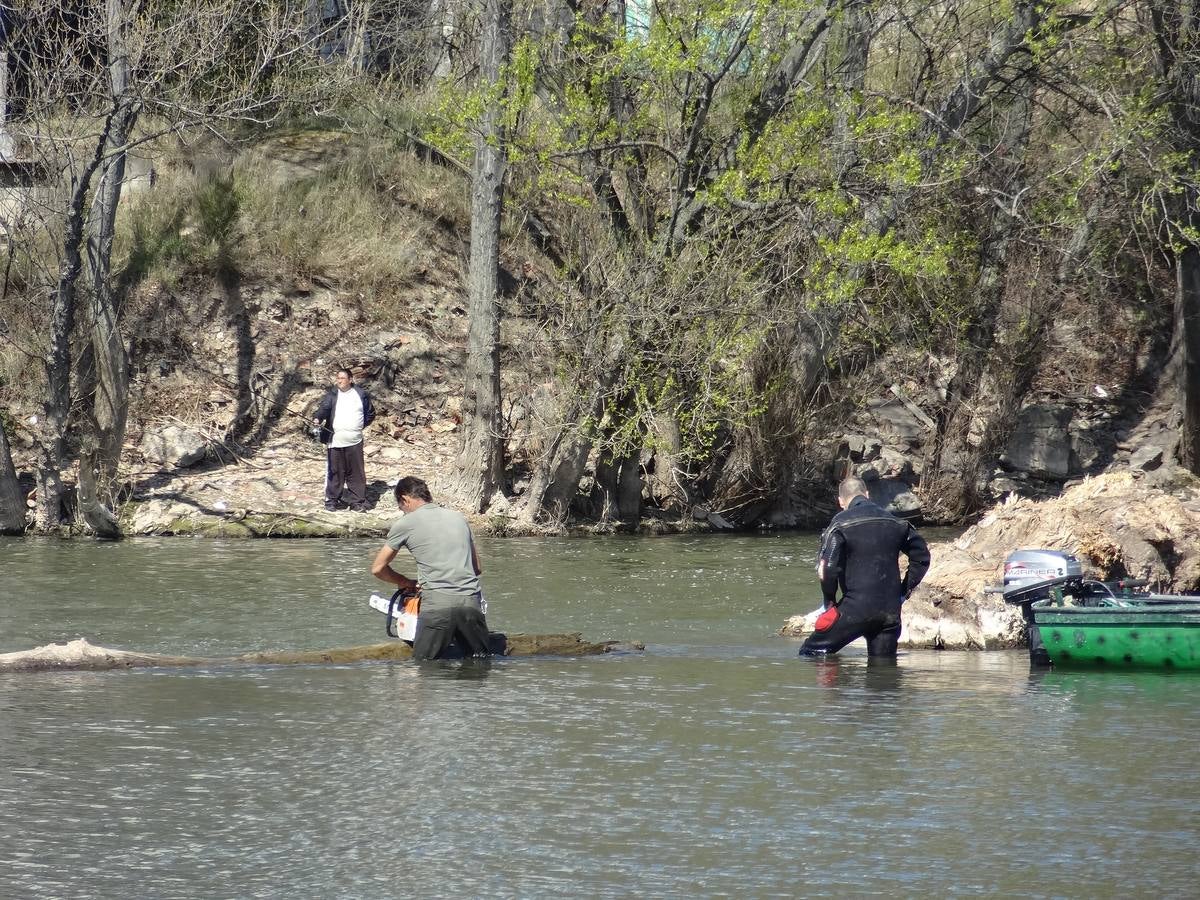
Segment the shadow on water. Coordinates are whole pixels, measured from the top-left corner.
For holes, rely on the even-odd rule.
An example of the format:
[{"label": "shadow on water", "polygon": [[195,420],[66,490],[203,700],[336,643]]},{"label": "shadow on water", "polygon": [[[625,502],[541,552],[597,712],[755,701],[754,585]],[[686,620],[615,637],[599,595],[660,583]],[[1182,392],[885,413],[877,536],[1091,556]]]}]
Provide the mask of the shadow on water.
[{"label": "shadow on water", "polygon": [[422,660],[417,663],[420,676],[458,681],[482,681],[490,675],[493,669],[493,660],[489,658],[460,658],[454,659]]},{"label": "shadow on water", "polygon": [[1133,693],[1151,695],[1157,697],[1173,697],[1181,691],[1188,695],[1195,690],[1197,680],[1194,672],[1145,669],[1128,671],[1098,668],[1090,669],[1057,669],[1050,667],[1031,667],[1027,681],[1029,691],[1063,695],[1086,694],[1094,693],[1109,696],[1115,692],[1122,695]]},{"label": "shadow on water", "polygon": [[905,670],[896,657],[866,657],[840,658],[835,655],[813,657],[799,657],[802,663],[806,661],[814,667],[816,684],[824,688],[860,688],[869,692],[896,693],[902,690]]}]

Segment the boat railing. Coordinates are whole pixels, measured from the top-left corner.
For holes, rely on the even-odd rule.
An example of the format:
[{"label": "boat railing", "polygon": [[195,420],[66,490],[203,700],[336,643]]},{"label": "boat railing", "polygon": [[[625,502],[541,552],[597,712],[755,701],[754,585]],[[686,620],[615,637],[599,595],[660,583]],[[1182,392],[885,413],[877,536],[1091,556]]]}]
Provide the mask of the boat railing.
[{"label": "boat railing", "polygon": [[1151,582],[1147,579],[1123,579],[1112,581],[1101,581],[1070,575],[1057,577],[1033,583],[1006,587],[997,585],[985,588],[985,593],[1001,593],[1007,604],[1024,606],[1041,601],[1043,605],[1086,607],[1120,607],[1158,605],[1200,605],[1200,596],[1153,593],[1143,590]]},{"label": "boat railing", "polygon": [[1077,582],[1049,587],[1047,600],[1058,606],[1104,607],[1115,608],[1155,605],[1200,605],[1200,596],[1161,594],[1139,590],[1148,584],[1149,580],[1103,582],[1087,579],[1083,579]]}]

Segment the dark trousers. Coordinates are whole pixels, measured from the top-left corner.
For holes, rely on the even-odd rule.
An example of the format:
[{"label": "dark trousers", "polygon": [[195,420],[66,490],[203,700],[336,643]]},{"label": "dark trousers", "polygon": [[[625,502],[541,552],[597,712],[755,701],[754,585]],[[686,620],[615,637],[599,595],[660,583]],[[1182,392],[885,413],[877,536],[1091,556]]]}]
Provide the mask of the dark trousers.
[{"label": "dark trousers", "polygon": [[484,614],[475,605],[463,605],[454,607],[420,611],[413,646],[413,658],[417,660],[490,656],[490,635]]},{"label": "dark trousers", "polygon": [[799,652],[801,656],[835,653],[860,636],[866,638],[869,657],[895,656],[901,629],[900,611],[883,610],[859,611],[844,605],[828,610],[818,621],[817,629],[805,640]]},{"label": "dark trousers", "polygon": [[327,475],[325,489],[325,500],[327,504],[341,502],[351,506],[360,506],[366,502],[366,486],[363,443],[359,443],[348,447],[327,448]]}]

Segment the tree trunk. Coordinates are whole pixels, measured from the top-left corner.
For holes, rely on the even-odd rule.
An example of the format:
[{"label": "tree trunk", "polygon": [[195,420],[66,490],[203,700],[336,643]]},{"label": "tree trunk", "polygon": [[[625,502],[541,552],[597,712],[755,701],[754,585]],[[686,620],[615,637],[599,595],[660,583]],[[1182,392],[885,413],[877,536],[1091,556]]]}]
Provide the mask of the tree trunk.
[{"label": "tree trunk", "polygon": [[[342,665],[353,662],[411,660],[412,647],[405,642],[396,640],[378,644],[316,650],[269,650],[222,658],[185,657],[112,649],[91,644],[85,639],[76,639],[64,644],[50,644],[24,651],[0,654],[0,673],[51,671],[95,671],[150,667],[243,666],[280,665]],[[584,641],[579,633],[545,634],[504,634],[495,632],[490,635],[492,653],[497,656],[586,656],[617,652],[639,652],[645,649],[641,642]]]},{"label": "tree trunk", "polygon": [[[556,429],[544,455],[534,468],[522,515],[526,522],[547,521],[561,525],[569,514],[571,502],[576,495],[594,443],[592,424],[600,419],[619,369],[616,365],[599,367],[606,373],[595,380],[590,388],[571,397],[562,422]],[[611,359],[619,357],[620,351],[619,342],[609,349]]]},{"label": "tree trunk", "polygon": [[46,375],[46,392],[43,404],[44,418],[36,435],[38,447],[37,498],[34,527],[40,531],[52,531],[61,525],[64,488],[61,474],[67,463],[68,447],[66,437],[71,404],[71,340],[76,320],[76,287],[82,268],[88,194],[94,177],[103,162],[110,135],[127,110],[118,102],[110,110],[96,140],[93,154],[73,181],[65,218],[62,252],[57,281],[51,299],[49,347],[44,363]]},{"label": "tree trunk", "polygon": [[457,29],[457,22],[460,13],[461,0],[431,0],[429,5],[428,24],[430,43],[428,62],[428,72],[434,79],[445,79],[451,75],[453,63],[453,42]]},{"label": "tree trunk", "polygon": [[[628,150],[619,169],[625,185],[622,207],[631,232],[653,238],[654,218],[648,198],[650,194],[648,187],[649,174],[645,156],[641,148],[633,147]],[[609,97],[610,110],[623,131],[630,129],[636,117],[636,110],[631,89],[624,78],[615,77]],[[609,0],[607,13],[615,24],[614,32],[628,40],[627,27],[627,5],[625,0]]]},{"label": "tree trunk", "polygon": [[595,488],[593,494],[596,504],[596,515],[601,522],[611,522],[619,519],[618,493],[619,489],[620,459],[614,457],[608,450],[599,455],[595,468]]},{"label": "tree trunk", "polygon": [[[1189,244],[1178,255],[1176,261],[1176,287],[1174,309],[1174,327],[1171,358],[1175,368],[1182,418],[1179,452],[1180,462],[1191,472],[1200,474],[1200,248]],[[1193,228],[1200,224],[1200,216],[1193,216],[1197,221]]]},{"label": "tree trunk", "polygon": [[78,474],[78,509],[83,521],[96,536],[107,539],[120,539],[122,534],[118,520],[113,513],[97,496],[97,475],[101,469],[99,449],[90,445],[81,450]]},{"label": "tree trunk", "polygon": [[1181,464],[1193,473],[1200,473],[1200,242],[1196,239],[1200,226],[1200,192],[1195,181],[1195,160],[1200,153],[1200,109],[1195,101],[1200,91],[1200,61],[1195,50],[1200,37],[1200,9],[1195,2],[1158,0],[1147,5],[1158,55],[1157,61],[1162,87],[1175,128],[1174,149],[1192,160],[1193,170],[1186,189],[1169,198],[1172,242],[1179,247],[1174,254],[1176,282],[1173,310],[1173,328],[1170,361],[1178,394],[1181,418],[1180,441],[1178,451]]},{"label": "tree trunk", "polygon": [[[84,206],[88,184],[96,167],[92,167],[81,175],[75,186],[66,225],[63,256],[57,285],[51,301],[51,325],[49,348],[45,361],[46,393],[43,405],[44,417],[37,432],[38,456],[35,526],[40,531],[52,531],[61,524],[64,487],[61,473],[67,462],[66,432],[71,404],[71,338],[75,325],[76,305],[75,288],[82,265],[81,250],[85,217]],[[97,151],[97,165],[104,142],[100,142]]]},{"label": "tree trunk", "polygon": [[545,521],[560,525],[567,519],[571,503],[579,489],[579,484],[586,467],[586,462],[593,446],[593,441],[589,434],[573,425],[563,425],[551,446],[551,451],[542,464],[537,467],[531,480],[523,515],[528,522]]},{"label": "tree trunk", "polygon": [[[468,281],[469,299],[469,328],[463,411],[463,444],[459,464],[458,492],[474,511],[484,510],[503,483],[504,471],[499,358],[499,255],[505,163],[505,139],[500,96],[487,103],[476,141],[472,178],[472,225]],[[485,26],[481,48],[480,77],[484,85],[497,86],[508,52],[512,0],[487,0]]]},{"label": "tree trunk", "polygon": [[598,516],[602,522],[620,521],[627,522],[636,522],[640,516],[642,483],[639,451],[616,456],[610,451],[605,451],[597,462],[595,474],[597,497],[599,503]]},{"label": "tree trunk", "polygon": [[97,451],[102,483],[106,484],[114,478],[122,449],[128,410],[128,355],[121,332],[119,302],[111,282],[111,262],[117,210],[125,168],[125,152],[121,148],[127,142],[136,114],[132,109],[117,118],[108,143],[113,152],[93,203],[87,249],[91,279],[89,315],[91,329],[90,354],[95,393],[91,406],[98,439]]},{"label": "tree trunk", "polygon": [[361,74],[369,70],[372,53],[372,38],[369,25],[372,12],[370,0],[355,4],[350,7],[347,24],[352,33],[347,50],[347,55],[351,70],[356,74]]},{"label": "tree trunk", "polygon": [[643,480],[640,453],[636,451],[624,457],[620,462],[617,486],[617,507],[620,518],[625,522],[637,522],[640,518],[642,502]]},{"label": "tree trunk", "polygon": [[[1048,344],[1047,334],[1061,309],[1067,285],[1075,275],[1080,261],[1091,245],[1091,238],[1102,211],[1106,185],[1102,184],[1098,193],[1073,231],[1049,287],[1034,296],[1034,304],[1017,330],[994,350],[998,406],[986,423],[978,445],[968,454],[958,479],[973,484],[980,483],[992,468],[1012,435],[1019,412],[1039,370]],[[967,508],[964,513],[975,511]]]},{"label": "tree trunk", "polygon": [[691,499],[685,486],[680,479],[681,468],[678,464],[682,449],[682,438],[678,422],[669,412],[659,419],[656,429],[656,434],[653,476],[651,480],[651,491],[655,499],[663,509],[672,512],[678,512],[691,505]]},{"label": "tree trunk", "polygon": [[228,259],[222,259],[218,268],[217,277],[224,299],[224,314],[236,340],[235,408],[233,416],[225,431],[224,440],[237,443],[250,429],[254,420],[254,400],[252,384],[256,351],[252,330],[252,322],[241,292],[241,274]]},{"label": "tree trunk", "polygon": [[969,514],[976,506],[981,470],[990,459],[990,451],[985,449],[983,458],[967,443],[975,415],[973,405],[989,359],[994,355],[997,323],[1004,299],[1010,246],[1020,226],[1018,199],[1024,194],[1025,182],[1021,172],[1030,132],[1032,84],[1024,80],[1018,98],[1007,111],[1008,120],[995,139],[1007,152],[994,166],[1002,177],[993,185],[994,197],[986,233],[982,236],[980,259],[971,308],[974,313],[961,338],[958,367],[948,386],[946,400],[936,414],[928,472],[937,490],[931,491],[930,506],[939,506],[950,518]]},{"label": "tree trunk", "polygon": [[94,436],[86,440],[87,450],[81,454],[78,481],[80,492],[80,510],[92,531],[104,537],[119,536],[116,519],[104,503],[111,503],[125,433],[129,397],[128,355],[121,332],[119,300],[112,286],[111,267],[116,217],[121,195],[126,165],[126,149],[140,109],[129,93],[129,68],[124,36],[125,12],[122,0],[106,0],[110,82],[116,110],[104,142],[105,167],[89,213],[87,251],[91,286],[88,309],[91,334],[86,366],[81,366],[80,379],[84,394],[91,394],[90,426]]},{"label": "tree trunk", "polygon": [[61,474],[67,460],[66,432],[71,403],[71,338],[75,324],[76,305],[75,288],[82,265],[81,250],[85,217],[84,207],[88,186],[98,164],[103,145],[101,140],[97,147],[95,165],[84,170],[75,184],[66,224],[66,232],[57,285],[51,300],[51,325],[49,348],[45,361],[46,393],[43,405],[44,417],[37,432],[38,458],[35,527],[40,531],[52,531],[61,524],[64,487]]},{"label": "tree trunk", "polygon": [[947,399],[936,412],[927,471],[930,481],[938,487],[931,492],[930,503],[952,519],[968,514],[976,507],[982,463],[969,445],[972,424],[975,417],[975,400],[987,363],[987,356],[995,351],[995,325],[1004,299],[1008,252],[1017,222],[1010,214],[995,211],[981,250],[981,267],[976,281],[972,309],[976,311],[975,319],[966,330],[958,367],[947,388]]},{"label": "tree trunk", "polygon": [[622,372],[626,343],[622,336],[605,331],[599,349],[594,351],[588,368],[580,370],[564,404],[563,413],[543,455],[534,467],[522,515],[524,520],[531,523],[541,521],[562,524],[569,514],[571,502],[579,492],[579,485],[595,442],[596,424],[602,420],[616,383]]},{"label": "tree trunk", "polygon": [[26,525],[26,506],[12,461],[9,443],[3,421],[0,418],[0,534],[19,534],[24,532]]}]

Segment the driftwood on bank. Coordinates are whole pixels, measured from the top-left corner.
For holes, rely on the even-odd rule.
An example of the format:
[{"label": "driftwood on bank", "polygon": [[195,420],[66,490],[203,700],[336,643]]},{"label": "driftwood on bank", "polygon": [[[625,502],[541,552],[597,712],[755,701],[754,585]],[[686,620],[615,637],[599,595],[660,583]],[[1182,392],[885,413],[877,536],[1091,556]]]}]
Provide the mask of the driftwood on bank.
[{"label": "driftwood on bank", "polygon": [[[232,657],[213,658],[177,656],[126,651],[96,646],[82,638],[62,644],[49,644],[29,650],[0,655],[0,672],[75,671],[96,671],[132,668],[165,667],[344,664],[367,661],[398,661],[411,659],[411,647],[402,641],[320,650],[269,650],[252,652]],[[640,642],[586,642],[579,633],[555,634],[517,634],[507,635],[492,633],[493,653],[501,657],[532,656],[589,656],[621,651],[639,651],[645,648]]]}]

